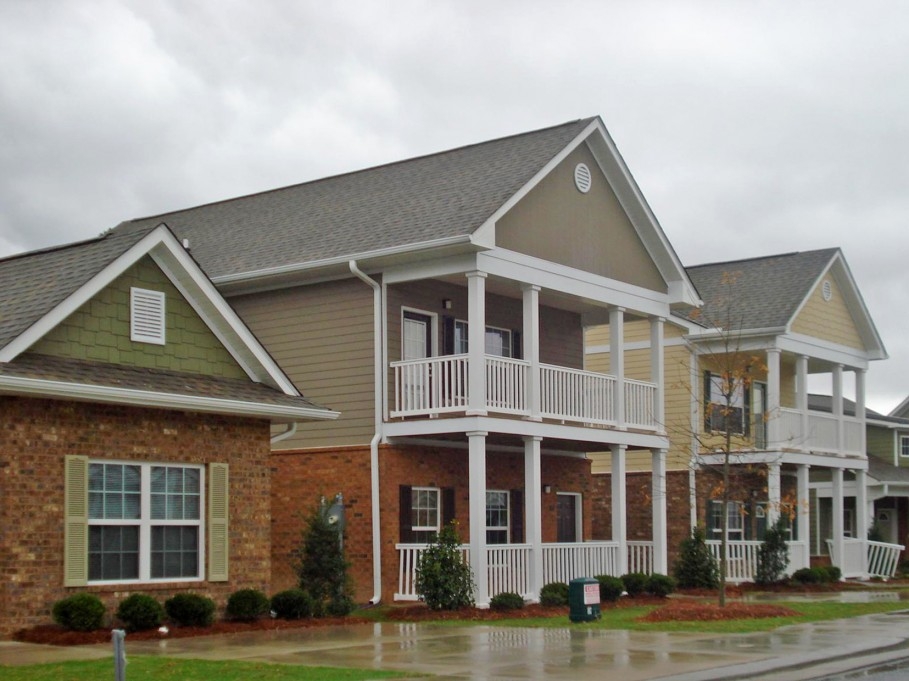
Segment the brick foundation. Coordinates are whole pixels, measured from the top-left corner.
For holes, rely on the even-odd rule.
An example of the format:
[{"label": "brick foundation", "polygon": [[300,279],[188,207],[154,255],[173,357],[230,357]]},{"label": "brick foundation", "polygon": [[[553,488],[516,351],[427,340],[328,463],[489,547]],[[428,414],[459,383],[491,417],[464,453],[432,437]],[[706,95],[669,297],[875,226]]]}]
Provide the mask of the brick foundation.
[{"label": "brick foundation", "polygon": [[[194,591],[212,597],[222,608],[229,594],[240,588],[256,588],[270,593],[269,425],[266,421],[168,411],[15,397],[0,397],[0,562],[0,636],[7,637],[17,629],[51,621],[51,604],[78,591],[89,591],[101,597],[112,615],[121,599],[134,592],[149,593],[162,601],[178,592]],[[230,465],[230,539],[229,582],[220,583],[199,582],[63,588],[64,456],[72,454],[101,459],[199,464],[218,462]]]}]

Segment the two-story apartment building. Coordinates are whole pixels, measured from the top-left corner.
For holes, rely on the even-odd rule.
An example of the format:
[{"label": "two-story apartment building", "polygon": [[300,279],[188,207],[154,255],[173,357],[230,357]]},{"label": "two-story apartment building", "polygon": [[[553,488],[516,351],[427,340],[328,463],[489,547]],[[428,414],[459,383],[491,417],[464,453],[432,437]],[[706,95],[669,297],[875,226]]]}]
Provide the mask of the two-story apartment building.
[{"label": "two-story apartment building", "polygon": [[[535,597],[544,582],[609,572],[620,575],[627,569],[626,508],[643,502],[625,499],[624,464],[627,452],[643,453],[661,471],[670,442],[663,425],[663,328],[674,309],[698,305],[698,295],[599,118],[589,118],[538,131],[244,197],[124,223],[115,230],[123,235],[162,222],[190,244],[191,253],[292,380],[306,387],[308,397],[342,412],[336,421],[304,424],[280,436],[272,455],[273,585],[293,583],[292,553],[299,543],[303,517],[320,495],[342,494],[346,507],[348,552],[359,599],[414,599],[414,562],[429,537],[452,519],[458,520],[477,584],[477,601],[483,605],[494,592],[514,591]],[[654,343],[645,377],[626,376],[621,339],[614,346],[614,361],[605,373],[584,371],[584,328],[604,324],[619,330],[632,321],[644,325]],[[661,573],[667,571],[666,499],[654,494],[650,508],[655,549],[648,558]],[[602,479],[591,477],[588,451],[613,452],[611,506],[603,509]]]},{"label": "two-story apartment building", "polygon": [[[674,500],[670,544],[675,545],[696,523],[706,528],[710,540],[720,540],[725,512],[728,539],[735,543],[729,575],[731,579],[749,579],[756,548],[765,528],[782,514],[790,520],[790,570],[809,565],[809,554],[827,553],[817,535],[827,518],[835,555],[841,556],[850,531],[842,525],[846,512],[845,476],[860,508],[867,504],[865,430],[865,373],[871,361],[887,357],[883,345],[841,252],[837,248],[690,267],[687,271],[705,304],[675,315],[666,328],[666,430],[670,433],[669,474],[665,493]],[[609,357],[609,328],[588,330],[586,352],[588,369],[603,369]],[[636,358],[651,351],[642,329],[630,324],[626,330],[627,367],[636,367]],[[826,412],[808,399],[813,383],[819,380],[830,387]],[[824,516],[811,488],[827,481],[829,513]],[[645,485],[650,475],[647,460],[629,460],[629,466]],[[854,531],[864,538],[870,519],[858,513]],[[644,518],[634,524],[633,534],[649,532]],[[859,408],[849,413],[843,407],[850,395]],[[725,484],[720,477],[727,462],[733,476]],[[728,485],[730,502],[724,511],[722,502],[724,485]],[[600,455],[595,471],[607,465],[609,455]],[[728,428],[731,447],[725,446]]]}]

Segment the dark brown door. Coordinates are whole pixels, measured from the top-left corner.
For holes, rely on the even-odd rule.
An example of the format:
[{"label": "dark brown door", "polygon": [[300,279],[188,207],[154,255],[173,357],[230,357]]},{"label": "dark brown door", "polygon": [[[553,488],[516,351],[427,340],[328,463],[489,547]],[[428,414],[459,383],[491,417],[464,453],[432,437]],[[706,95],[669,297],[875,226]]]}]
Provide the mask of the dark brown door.
[{"label": "dark brown door", "polygon": [[557,494],[557,542],[578,542],[577,527],[577,496],[569,494]]}]

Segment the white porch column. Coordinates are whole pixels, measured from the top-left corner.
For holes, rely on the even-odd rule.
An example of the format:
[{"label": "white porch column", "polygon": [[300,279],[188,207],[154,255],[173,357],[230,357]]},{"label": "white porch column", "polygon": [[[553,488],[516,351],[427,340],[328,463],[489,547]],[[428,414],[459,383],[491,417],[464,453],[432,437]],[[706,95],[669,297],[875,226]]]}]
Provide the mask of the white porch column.
[{"label": "white porch column", "polygon": [[627,507],[625,445],[611,445],[611,452],[612,539],[619,544],[619,566],[620,576],[627,573],[627,532],[626,511]]},{"label": "white porch column", "polygon": [[652,539],[654,548],[653,559],[653,571],[662,574],[668,574],[668,537],[666,471],[667,449],[655,449],[651,451],[652,463]]},{"label": "white porch column", "polygon": [[[531,546],[528,586],[530,592],[535,600],[539,600],[539,594],[543,584],[542,525],[541,437],[527,436],[524,439],[525,488],[525,542]],[[513,509],[513,512],[518,513],[520,509]]]},{"label": "white porch column", "polygon": [[855,375],[856,416],[859,421],[860,427],[860,454],[864,456],[867,452],[866,433],[866,400],[865,383],[866,371],[863,369],[856,369],[854,373]]},{"label": "white porch column", "polygon": [[617,428],[621,430],[626,429],[625,420],[624,335],[624,307],[614,307],[609,310],[610,330],[610,373],[615,377],[614,390],[614,416]]},{"label": "white porch column", "polygon": [[780,476],[781,464],[778,462],[772,462],[768,464],[768,498],[767,521],[768,528],[776,523],[780,516],[781,496],[781,481]]},{"label": "white porch column", "polygon": [[469,471],[470,563],[476,587],[475,600],[478,607],[487,607],[489,602],[486,543],[486,439],[487,433],[483,431],[473,431],[467,433],[469,445]]},{"label": "white porch column", "polygon": [[834,545],[834,554],[839,557],[840,565],[837,565],[842,568],[842,562],[844,558],[845,543],[844,542],[844,507],[843,484],[843,471],[839,468],[831,469],[832,481],[832,541]]},{"label": "white porch column", "polygon": [[796,363],[797,383],[796,406],[800,413],[800,440],[797,444],[800,448],[806,443],[809,435],[808,392],[808,357],[805,355],[800,355],[797,359]]},{"label": "white porch column", "polygon": [[781,350],[775,348],[767,349],[767,408],[768,412],[767,429],[767,448],[772,450],[780,448],[780,425],[779,420],[781,416],[780,411],[780,368]]},{"label": "white porch column", "polygon": [[664,325],[665,319],[661,317],[650,318],[650,351],[651,381],[656,385],[654,411],[654,420],[660,430],[665,432],[666,428],[665,418],[664,389]]},{"label": "white porch column", "polygon": [[475,271],[467,273],[468,287],[468,402],[467,415],[487,415],[485,351],[485,280],[486,272]]},{"label": "white porch column", "polygon": [[[868,511],[867,476],[864,470],[854,470],[856,491],[855,506],[856,539],[857,538],[865,542],[868,538],[869,525],[871,520]],[[867,561],[868,553],[867,549],[861,552],[862,560],[862,573],[867,576],[868,568]]]},{"label": "white porch column", "polygon": [[540,400],[541,392],[541,380],[539,362],[539,296],[540,286],[525,284],[523,288],[523,346],[524,360],[529,362],[528,394],[529,420],[538,421],[542,420],[540,414],[541,404]]},{"label": "white porch column", "polygon": [[[810,466],[805,464],[798,464],[797,469],[797,537],[793,538],[805,543],[806,549],[806,556],[810,556],[811,550],[811,531],[809,483],[809,474]],[[793,571],[802,567],[808,567],[808,565],[801,565],[797,566],[793,566]]]},{"label": "white porch column", "polygon": [[832,413],[836,420],[836,451],[843,452],[845,443],[844,438],[843,407],[843,385],[842,381],[843,369],[843,365],[835,365],[832,375],[833,393]]}]

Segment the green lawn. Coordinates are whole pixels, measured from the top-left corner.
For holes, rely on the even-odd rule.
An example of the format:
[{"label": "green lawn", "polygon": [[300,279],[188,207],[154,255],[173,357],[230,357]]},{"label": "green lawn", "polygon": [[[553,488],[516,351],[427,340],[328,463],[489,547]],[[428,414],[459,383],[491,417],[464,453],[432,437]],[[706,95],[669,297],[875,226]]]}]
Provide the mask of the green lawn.
[{"label": "green lawn", "polygon": [[[219,681],[364,681],[370,679],[400,679],[409,676],[398,672],[377,671],[324,667],[314,667],[233,661],[210,661],[174,659],[148,656],[129,656],[126,671],[128,681]],[[113,679],[114,675],[113,660],[84,661],[14,667],[2,667],[2,678],[6,681],[83,681],[87,679]]]}]

